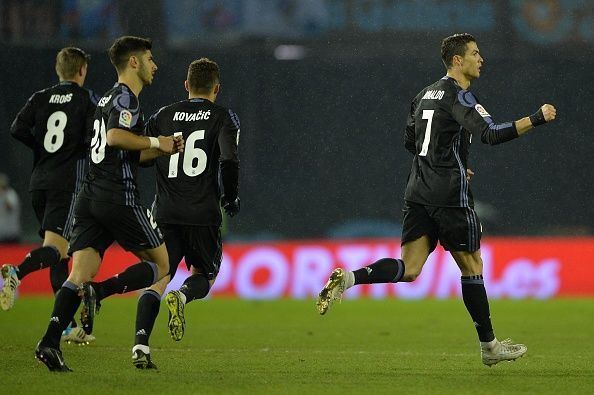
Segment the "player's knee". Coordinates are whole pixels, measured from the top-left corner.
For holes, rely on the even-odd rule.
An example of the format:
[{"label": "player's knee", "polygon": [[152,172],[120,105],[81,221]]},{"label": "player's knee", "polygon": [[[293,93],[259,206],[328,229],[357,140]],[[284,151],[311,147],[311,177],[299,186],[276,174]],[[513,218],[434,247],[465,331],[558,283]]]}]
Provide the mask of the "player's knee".
[{"label": "player's knee", "polygon": [[67,279],[68,281],[77,285],[80,286],[85,283],[91,281],[93,277],[90,272],[86,271],[78,271],[74,269],[73,269]]},{"label": "player's knee", "polygon": [[411,282],[415,280],[420,275],[422,270],[422,266],[412,266],[410,267],[405,265],[405,272],[402,278],[401,282]]},{"label": "player's knee", "polygon": [[483,273],[483,263],[479,252],[475,252],[471,254],[462,254],[454,255],[456,261],[458,265],[463,276],[468,276],[479,275]]},{"label": "player's knee", "polygon": [[411,282],[415,281],[418,276],[421,273],[408,273],[403,276],[401,282]]},{"label": "player's knee", "polygon": [[160,295],[164,295],[166,288],[170,281],[170,277],[168,273],[166,276],[158,281],[149,288],[150,289],[156,292]]},{"label": "player's knee", "polygon": [[155,262],[157,266],[158,270],[158,280],[161,280],[170,275],[170,266],[168,260],[161,260],[157,262]]}]

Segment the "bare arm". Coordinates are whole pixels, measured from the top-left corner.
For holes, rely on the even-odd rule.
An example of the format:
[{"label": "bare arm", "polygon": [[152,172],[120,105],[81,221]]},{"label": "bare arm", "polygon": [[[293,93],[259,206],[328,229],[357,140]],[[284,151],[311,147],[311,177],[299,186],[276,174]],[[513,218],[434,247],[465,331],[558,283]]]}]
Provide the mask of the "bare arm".
[{"label": "bare arm", "polygon": [[[179,136],[173,136],[174,144],[174,152],[168,153],[156,148],[143,149],[140,153],[140,160],[139,158],[140,163],[150,161],[160,156],[167,155],[175,154],[175,153],[184,151],[184,142],[183,138],[180,134]],[[166,138],[168,137],[159,136],[159,138]]]},{"label": "bare arm", "polygon": [[151,141],[148,137],[140,136],[123,129],[115,128],[108,130],[106,135],[107,139],[106,141],[109,146],[126,150],[135,151],[145,150],[151,148]]},{"label": "bare arm", "polygon": [[[556,117],[556,111],[555,107],[549,104],[544,104],[537,113],[531,116],[522,118],[514,122],[515,124],[518,135],[520,136],[524,134],[531,129],[543,123],[547,123],[553,121]],[[535,125],[533,124],[533,120],[537,124]]]},{"label": "bare arm", "polygon": [[150,161],[160,156],[165,155],[163,152],[158,149],[154,148],[149,148],[151,149],[146,149],[141,151],[140,154],[139,162],[141,163],[145,162]]},{"label": "bare arm", "polygon": [[172,154],[176,152],[176,144],[172,136],[167,137],[159,136],[158,138],[152,137],[139,136],[123,129],[113,128],[107,131],[107,144],[113,147],[131,151],[140,151],[150,149],[156,149],[166,154]]}]

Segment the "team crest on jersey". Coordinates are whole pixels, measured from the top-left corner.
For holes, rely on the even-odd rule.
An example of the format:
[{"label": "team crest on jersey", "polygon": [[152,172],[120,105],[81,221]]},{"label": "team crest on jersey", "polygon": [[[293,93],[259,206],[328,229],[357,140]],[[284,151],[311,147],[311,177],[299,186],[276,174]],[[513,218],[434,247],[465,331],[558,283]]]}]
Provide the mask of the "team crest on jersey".
[{"label": "team crest on jersey", "polygon": [[485,110],[483,106],[479,104],[476,104],[475,107],[476,111],[484,118],[489,117],[491,117],[489,113]]},{"label": "team crest on jersey", "polygon": [[119,122],[120,125],[124,127],[130,128],[132,120],[132,116],[131,112],[126,110],[122,110],[120,113]]}]

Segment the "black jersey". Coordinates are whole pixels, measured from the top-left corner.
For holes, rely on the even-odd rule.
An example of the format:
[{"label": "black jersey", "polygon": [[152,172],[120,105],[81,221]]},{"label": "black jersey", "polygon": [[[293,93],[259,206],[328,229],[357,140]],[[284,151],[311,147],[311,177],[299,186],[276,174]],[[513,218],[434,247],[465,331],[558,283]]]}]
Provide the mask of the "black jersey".
[{"label": "black jersey", "polygon": [[454,207],[473,207],[473,199],[466,176],[467,163],[470,144],[474,133],[480,134],[482,143],[498,144],[518,137],[514,122],[498,124],[494,123],[489,113],[481,106],[476,98],[471,92],[460,87],[455,79],[446,76],[422,90],[413,100],[405,129],[405,147],[415,155],[413,161],[405,193],[405,200],[431,206]]},{"label": "black jersey", "polygon": [[106,141],[107,131],[114,128],[126,130],[137,135],[144,135],[144,122],[138,99],[129,87],[124,84],[116,83],[112,89],[106,92],[98,102],[93,124],[93,137],[91,142],[89,171],[81,193],[83,197],[97,201],[102,201],[122,205],[132,206],[140,204],[139,194],[136,181],[136,175],[141,151],[131,151],[109,146]]},{"label": "black jersey", "polygon": [[[157,177],[157,189],[154,206],[154,216],[158,223],[195,225],[221,225],[221,214],[219,200],[222,192],[228,201],[234,201],[238,194],[238,171],[239,167],[238,144],[240,124],[237,115],[229,109],[217,105],[207,100],[198,98],[181,101],[162,108],[147,121],[147,134],[152,136],[182,134],[185,142],[185,151],[171,156],[163,156],[156,159]],[[219,175],[222,182],[222,191],[219,185]]]},{"label": "black jersey", "polygon": [[30,190],[57,190],[71,192],[76,191],[84,176],[85,168],[85,161],[97,98],[92,91],[86,89],[73,82],[64,81],[49,88],[34,93],[17,115],[11,126],[11,135],[32,149],[34,154],[34,161],[30,184]]}]

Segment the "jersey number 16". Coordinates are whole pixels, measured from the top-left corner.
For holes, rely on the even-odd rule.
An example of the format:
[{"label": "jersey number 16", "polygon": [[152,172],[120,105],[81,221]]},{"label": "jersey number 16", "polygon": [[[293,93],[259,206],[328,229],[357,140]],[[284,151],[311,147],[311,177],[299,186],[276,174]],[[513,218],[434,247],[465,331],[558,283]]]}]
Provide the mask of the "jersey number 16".
[{"label": "jersey number 16", "polygon": [[[196,130],[189,135],[185,142],[185,149],[183,155],[182,169],[185,174],[190,177],[194,177],[200,175],[206,169],[207,161],[207,155],[204,150],[195,146],[196,142],[204,139],[205,130]],[[176,178],[178,174],[178,166],[180,158],[180,152],[170,156],[168,175],[168,178]],[[176,132],[173,136],[181,136],[182,132]]]}]

